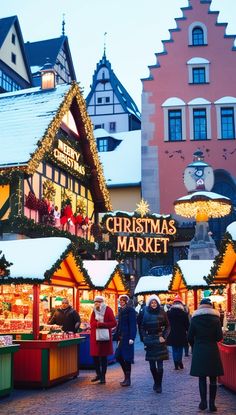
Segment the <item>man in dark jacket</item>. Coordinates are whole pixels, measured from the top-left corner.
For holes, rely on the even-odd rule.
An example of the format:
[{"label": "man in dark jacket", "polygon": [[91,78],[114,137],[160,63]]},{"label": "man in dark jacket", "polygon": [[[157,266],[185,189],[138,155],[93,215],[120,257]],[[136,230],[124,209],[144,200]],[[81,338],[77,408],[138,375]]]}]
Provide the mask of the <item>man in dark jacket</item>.
[{"label": "man in dark jacket", "polygon": [[80,326],[80,321],[81,323],[80,317],[77,311],[72,308],[73,307],[69,305],[69,303],[68,299],[64,298],[62,302],[61,308],[57,309],[49,321],[49,324],[56,324],[60,326],[62,326],[62,330],[65,332],[71,332],[75,333],[78,329]]},{"label": "man in dark jacket", "polygon": [[205,410],[207,407],[207,385],[206,380],[208,376],[210,380],[209,407],[210,412],[216,412],[215,400],[217,388],[217,376],[223,376],[223,368],[217,343],[222,340],[223,336],[220,320],[220,316],[218,311],[213,309],[210,299],[203,299],[200,304],[199,308],[193,313],[189,330],[188,335],[189,342],[193,348],[192,361],[190,375],[199,377],[199,389],[201,400],[199,407],[200,410]]}]

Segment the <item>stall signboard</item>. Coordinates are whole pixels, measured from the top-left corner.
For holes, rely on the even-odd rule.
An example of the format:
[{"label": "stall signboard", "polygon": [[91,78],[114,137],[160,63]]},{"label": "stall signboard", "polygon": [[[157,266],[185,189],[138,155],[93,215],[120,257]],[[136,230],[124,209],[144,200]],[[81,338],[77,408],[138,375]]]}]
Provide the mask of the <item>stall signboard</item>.
[{"label": "stall signboard", "polygon": [[107,232],[115,237],[116,243],[116,252],[129,252],[141,254],[167,254],[170,240],[172,236],[176,233],[176,228],[175,221],[171,217],[159,216],[138,217],[137,215],[127,216],[117,214],[115,215],[106,215],[104,224]]},{"label": "stall signboard", "polygon": [[86,172],[85,167],[81,162],[81,154],[70,146],[64,142],[62,140],[58,139],[57,145],[54,149],[53,154],[54,158],[61,163],[67,166],[76,172],[84,176]]}]

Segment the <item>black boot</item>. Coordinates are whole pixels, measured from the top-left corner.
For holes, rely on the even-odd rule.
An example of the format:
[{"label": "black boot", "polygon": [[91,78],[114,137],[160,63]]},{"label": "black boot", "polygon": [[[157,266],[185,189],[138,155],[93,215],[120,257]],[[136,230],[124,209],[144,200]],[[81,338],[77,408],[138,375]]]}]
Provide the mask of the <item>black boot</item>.
[{"label": "black boot", "polygon": [[91,382],[95,382],[100,381],[101,377],[102,376],[96,375],[95,377],[91,379]]},{"label": "black boot", "polygon": [[201,410],[205,410],[207,407],[207,390],[206,381],[206,377],[199,377],[199,389],[201,400],[200,404],[199,405],[199,409]]},{"label": "black boot", "polygon": [[156,368],[151,368],[150,370],[152,374],[154,382],[153,386],[153,390],[155,391],[157,390],[158,382],[158,373]]},{"label": "black boot", "polygon": [[129,371],[125,372],[125,378],[123,382],[120,382],[120,385],[125,387],[126,386],[130,386],[131,384],[131,373],[130,371],[128,372]]},{"label": "black boot", "polygon": [[157,373],[157,382],[156,393],[162,393],[162,384],[163,372],[163,368],[161,371],[160,369]]},{"label": "black boot", "polygon": [[216,384],[210,384],[210,388],[209,405],[209,411],[211,412],[215,412],[217,411],[217,407],[215,405],[215,400],[216,396],[217,386]]},{"label": "black boot", "polygon": [[178,362],[176,361],[174,361],[175,370],[178,370],[179,368]]},{"label": "black boot", "polygon": [[181,369],[185,368],[184,367],[182,361],[179,361],[178,363],[178,367]]}]

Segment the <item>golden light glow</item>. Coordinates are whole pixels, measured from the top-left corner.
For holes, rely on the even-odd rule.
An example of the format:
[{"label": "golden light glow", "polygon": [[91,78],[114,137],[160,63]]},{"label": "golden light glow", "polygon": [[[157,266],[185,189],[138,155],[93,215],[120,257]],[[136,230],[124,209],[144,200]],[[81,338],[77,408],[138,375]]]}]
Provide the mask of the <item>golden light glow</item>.
[{"label": "golden light glow", "polygon": [[205,201],[198,201],[192,202],[194,201],[184,202],[176,202],[174,207],[176,214],[184,217],[191,218],[196,218],[199,213],[203,214],[209,218],[218,218],[223,217],[231,213],[231,204],[226,202],[214,200],[207,200]]},{"label": "golden light glow", "polygon": [[142,217],[146,215],[150,210],[149,208],[149,204],[142,198],[140,202],[137,205],[136,203],[137,209],[134,211],[140,214],[141,216]]}]

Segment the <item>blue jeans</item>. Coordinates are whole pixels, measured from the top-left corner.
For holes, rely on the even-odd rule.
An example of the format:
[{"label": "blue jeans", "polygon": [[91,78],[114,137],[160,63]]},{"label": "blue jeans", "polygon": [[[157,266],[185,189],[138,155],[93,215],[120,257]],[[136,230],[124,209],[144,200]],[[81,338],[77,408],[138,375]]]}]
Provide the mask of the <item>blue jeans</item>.
[{"label": "blue jeans", "polygon": [[182,362],[183,352],[183,346],[172,346],[172,351],[173,361],[176,362]]}]

